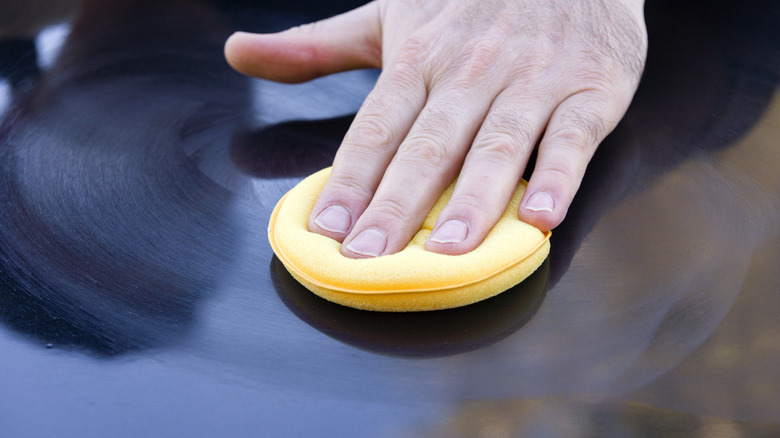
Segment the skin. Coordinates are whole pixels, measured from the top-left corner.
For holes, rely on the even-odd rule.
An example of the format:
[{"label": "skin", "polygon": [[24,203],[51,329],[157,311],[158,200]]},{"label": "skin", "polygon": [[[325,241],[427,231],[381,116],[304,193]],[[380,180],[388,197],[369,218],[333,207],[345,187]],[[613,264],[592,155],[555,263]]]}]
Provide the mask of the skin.
[{"label": "skin", "polygon": [[334,160],[332,174],[317,201],[309,221],[309,230],[343,242],[342,253],[354,259],[396,253],[406,246],[445,187],[458,177],[455,191],[426,243],[427,251],[462,255],[479,245],[505,209],[536,146],[539,154],[518,212],[520,219],[546,231],[558,226],[564,218],[597,145],[614,129],[630,104],[644,67],[647,45],[642,0],[387,0],[378,0],[357,9],[326,20],[274,34],[235,33],[225,44],[225,56],[232,67],[245,74],[282,82],[300,82],[336,72],[381,66],[380,78],[355,117]]}]

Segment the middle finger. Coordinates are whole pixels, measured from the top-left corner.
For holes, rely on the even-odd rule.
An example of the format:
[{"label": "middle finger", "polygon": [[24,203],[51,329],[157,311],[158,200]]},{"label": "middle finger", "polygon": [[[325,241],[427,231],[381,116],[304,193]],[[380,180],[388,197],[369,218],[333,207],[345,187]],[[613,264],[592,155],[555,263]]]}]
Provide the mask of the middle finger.
[{"label": "middle finger", "polygon": [[526,166],[532,151],[544,128],[552,108],[552,100],[533,96],[522,87],[514,86],[502,91],[493,103],[489,112],[469,151],[451,198],[440,215],[426,246],[427,250],[449,254],[462,254],[477,247],[496,223],[505,210]]}]

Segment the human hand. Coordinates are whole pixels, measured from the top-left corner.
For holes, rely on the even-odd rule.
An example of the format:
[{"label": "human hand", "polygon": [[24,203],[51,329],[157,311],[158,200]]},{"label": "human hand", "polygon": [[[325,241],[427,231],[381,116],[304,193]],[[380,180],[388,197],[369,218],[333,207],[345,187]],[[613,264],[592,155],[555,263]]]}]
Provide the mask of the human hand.
[{"label": "human hand", "polygon": [[357,258],[391,254],[402,250],[418,230],[434,202],[459,173],[455,190],[427,241],[426,250],[448,254],[464,254],[479,245],[506,208],[535,145],[539,145],[537,161],[518,212],[520,219],[548,231],[562,222],[598,144],[613,130],[629,106],[644,67],[647,41],[643,17],[643,0],[554,1],[548,0],[497,0],[423,1],[379,0],[330,19],[269,35],[238,33],[229,38],[224,49],[229,63],[242,73],[284,82],[300,82],[331,73],[358,68],[383,67],[377,83],[356,115],[334,160],[332,173],[313,209],[308,229],[343,242],[342,254]]}]

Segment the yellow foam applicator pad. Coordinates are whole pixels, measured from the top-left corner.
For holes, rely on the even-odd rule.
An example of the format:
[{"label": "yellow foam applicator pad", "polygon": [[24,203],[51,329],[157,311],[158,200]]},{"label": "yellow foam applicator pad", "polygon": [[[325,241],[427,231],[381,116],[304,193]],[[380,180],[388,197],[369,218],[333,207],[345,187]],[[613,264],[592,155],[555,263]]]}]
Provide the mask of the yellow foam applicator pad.
[{"label": "yellow foam applicator pad", "polygon": [[340,242],[308,231],[308,218],[330,172],[329,168],[307,177],[280,200],[272,214],[269,226],[269,240],[275,253],[294,278],[314,293],[327,300],[358,309],[395,312],[436,310],[463,306],[492,297],[516,285],[535,271],[549,254],[549,234],[518,220],[517,211],[525,186],[524,182],[519,185],[503,215],[482,243],[471,252],[461,255],[444,255],[426,251],[423,246],[451,194],[454,184],[443,193],[418,232],[406,248],[395,254],[366,259],[351,259],[340,254]]}]

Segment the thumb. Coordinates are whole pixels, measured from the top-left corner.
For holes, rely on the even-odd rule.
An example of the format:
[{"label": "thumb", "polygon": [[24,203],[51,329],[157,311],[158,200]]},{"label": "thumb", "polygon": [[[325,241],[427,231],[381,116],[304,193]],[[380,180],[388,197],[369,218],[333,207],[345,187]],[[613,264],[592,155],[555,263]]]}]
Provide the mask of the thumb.
[{"label": "thumb", "polygon": [[333,73],[360,68],[379,67],[381,63],[381,34],[379,12],[376,1],[356,9],[318,22],[292,28],[275,34],[254,34],[238,32],[229,37],[225,44],[224,51],[228,63],[239,72],[249,75],[281,82],[295,83],[302,82]]}]

